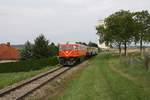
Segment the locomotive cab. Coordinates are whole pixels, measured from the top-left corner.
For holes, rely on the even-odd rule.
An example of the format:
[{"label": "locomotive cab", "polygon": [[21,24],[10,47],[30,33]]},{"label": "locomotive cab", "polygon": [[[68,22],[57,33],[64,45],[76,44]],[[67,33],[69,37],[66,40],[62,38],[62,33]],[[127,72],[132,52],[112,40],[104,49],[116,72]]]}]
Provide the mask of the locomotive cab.
[{"label": "locomotive cab", "polygon": [[83,46],[79,44],[62,44],[60,45],[59,46],[59,60],[60,64],[65,65],[75,65],[75,64],[80,62],[81,61],[81,57],[85,56],[86,54],[85,48],[86,50],[85,46]]},{"label": "locomotive cab", "polygon": [[75,65],[75,64],[80,62],[86,58],[88,58],[97,54],[98,54],[98,48],[87,46],[80,44],[60,44],[59,47],[59,63],[62,65]]}]

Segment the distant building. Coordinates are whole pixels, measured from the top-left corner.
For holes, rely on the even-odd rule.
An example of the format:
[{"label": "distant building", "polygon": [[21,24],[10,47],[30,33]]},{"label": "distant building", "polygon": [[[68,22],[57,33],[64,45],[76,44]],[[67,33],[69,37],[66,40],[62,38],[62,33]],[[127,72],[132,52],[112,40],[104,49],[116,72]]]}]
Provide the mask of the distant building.
[{"label": "distant building", "polygon": [[[110,47],[106,46],[106,45],[104,41],[103,43],[99,43],[99,41],[98,41],[98,47],[100,47],[100,48],[105,50],[105,49],[109,49]],[[105,28],[105,23],[104,23],[104,20],[98,20],[96,24],[96,27],[99,27],[100,25],[104,25]],[[98,39],[99,40],[99,39]]]},{"label": "distant building", "polygon": [[98,44],[98,48],[99,47],[104,50],[106,49],[110,49],[110,47],[106,46],[105,42],[104,42],[100,44]]},{"label": "distant building", "polygon": [[19,58],[19,51],[15,48],[11,47],[10,42],[7,42],[7,44],[0,44],[0,60],[18,60]]}]

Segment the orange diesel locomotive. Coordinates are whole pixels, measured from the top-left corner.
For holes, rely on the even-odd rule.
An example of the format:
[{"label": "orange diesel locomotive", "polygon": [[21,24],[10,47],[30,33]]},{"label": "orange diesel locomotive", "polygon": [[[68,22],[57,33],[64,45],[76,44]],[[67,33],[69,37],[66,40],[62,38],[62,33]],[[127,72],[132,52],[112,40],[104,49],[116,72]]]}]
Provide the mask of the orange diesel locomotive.
[{"label": "orange diesel locomotive", "polygon": [[60,64],[65,65],[73,65],[80,62],[86,57],[93,56],[91,55],[96,55],[98,52],[98,48],[92,47],[87,46],[79,44],[70,44],[66,43],[68,44],[60,44],[59,47],[59,60]]}]

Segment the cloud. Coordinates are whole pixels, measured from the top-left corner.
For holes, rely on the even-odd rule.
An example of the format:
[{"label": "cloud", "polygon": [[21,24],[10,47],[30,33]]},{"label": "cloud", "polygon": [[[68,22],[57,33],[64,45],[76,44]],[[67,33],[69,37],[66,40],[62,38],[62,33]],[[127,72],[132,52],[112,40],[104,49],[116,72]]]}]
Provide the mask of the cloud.
[{"label": "cloud", "polygon": [[34,41],[35,37],[42,33],[47,36],[48,39],[57,43],[59,42],[72,41],[86,41],[84,42],[92,41],[96,42],[97,41],[96,36],[95,25],[98,19],[103,19],[114,12],[119,10],[122,9],[135,11],[144,9],[149,10],[150,10],[150,5],[149,0],[39,0],[35,1],[31,0],[1,0],[0,3],[0,28],[1,26],[0,33],[0,42],[5,42],[10,41],[10,42],[18,44],[23,43],[27,40]]}]

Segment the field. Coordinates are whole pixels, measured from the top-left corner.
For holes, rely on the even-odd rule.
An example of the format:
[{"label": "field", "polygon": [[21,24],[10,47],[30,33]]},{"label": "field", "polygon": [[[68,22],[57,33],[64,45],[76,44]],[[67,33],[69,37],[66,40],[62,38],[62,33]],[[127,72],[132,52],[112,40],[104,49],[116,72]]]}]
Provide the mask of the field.
[{"label": "field", "polygon": [[20,81],[34,76],[40,73],[47,71],[52,68],[54,68],[57,63],[58,63],[57,58],[45,58],[36,60],[22,61],[17,62],[5,63],[1,63],[0,66],[0,89],[12,84]]},{"label": "field", "polygon": [[59,99],[62,100],[150,100],[150,80],[149,78],[150,72],[149,70],[141,69],[141,70],[130,67],[127,67],[123,65],[120,61],[118,56],[115,54],[105,53],[103,53],[91,59],[89,65],[74,79],[69,82],[69,84],[63,94]]},{"label": "field", "polygon": [[[138,48],[127,48],[127,53],[136,53],[134,52],[139,53],[140,53],[140,49]],[[108,50],[111,51],[115,53],[119,53],[119,50],[117,48],[113,48]],[[150,48],[147,48],[143,49],[143,52],[146,52],[150,51]],[[122,48],[122,53],[124,53],[124,50]]]}]

